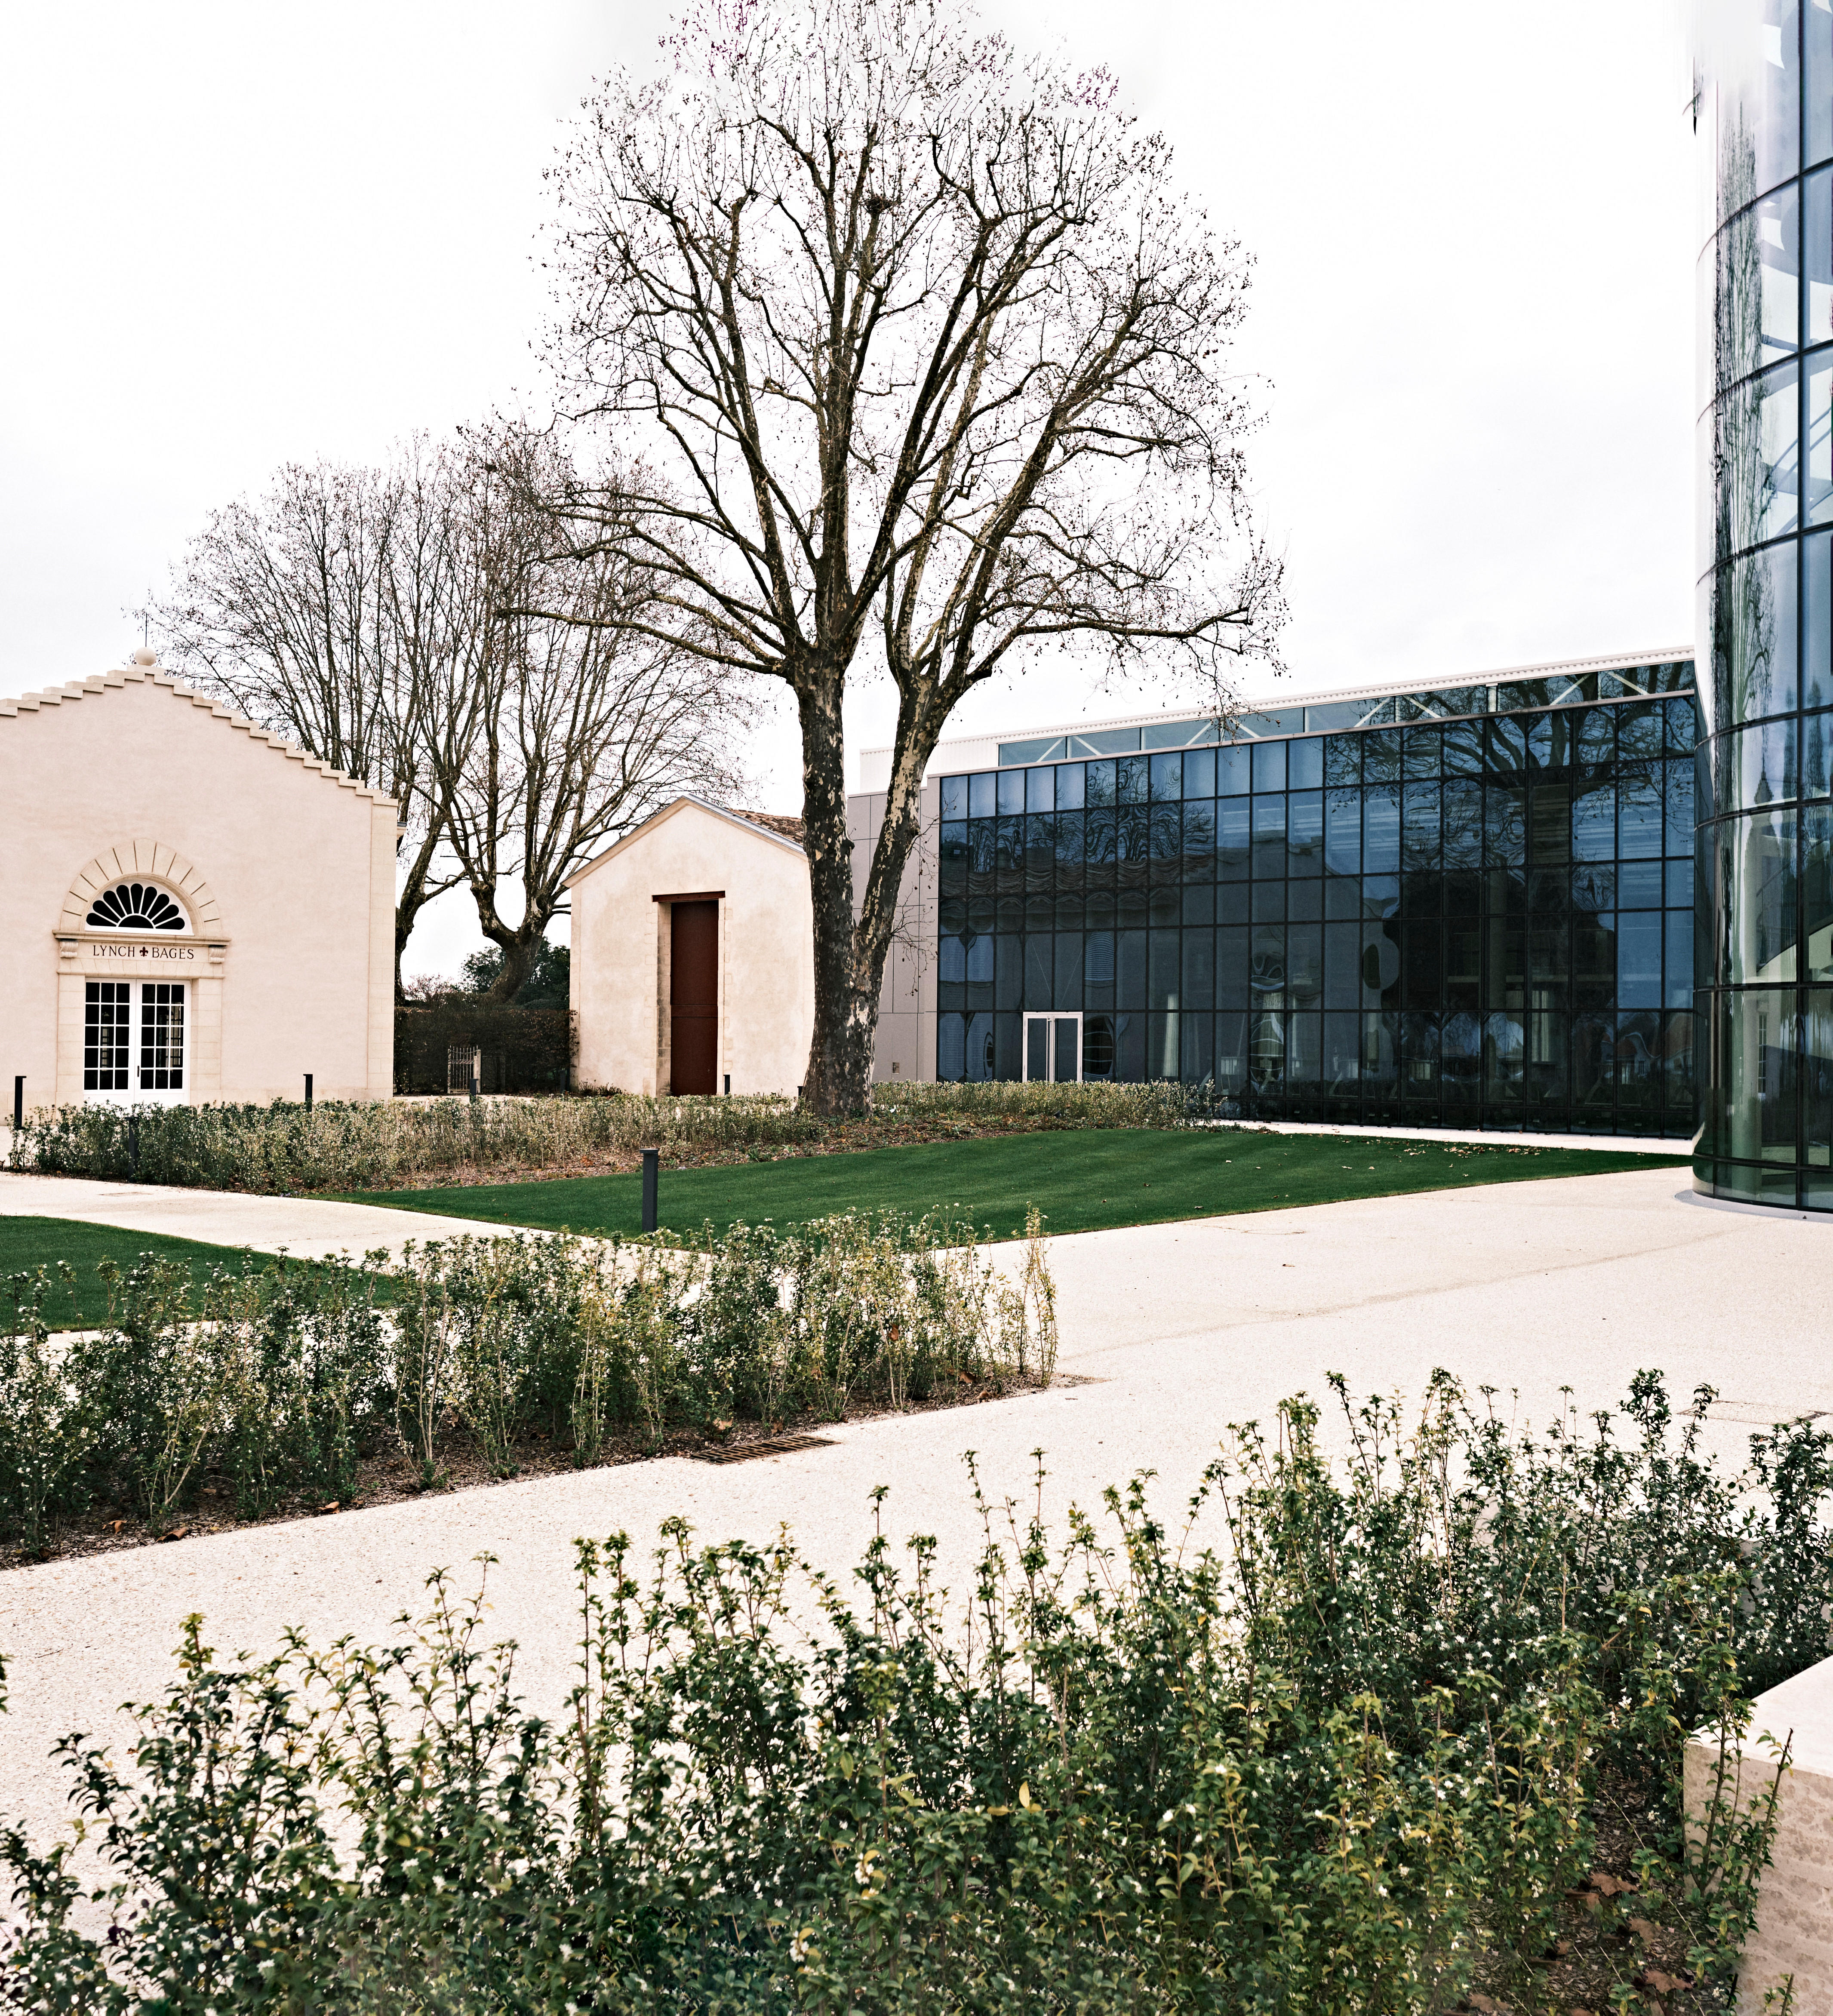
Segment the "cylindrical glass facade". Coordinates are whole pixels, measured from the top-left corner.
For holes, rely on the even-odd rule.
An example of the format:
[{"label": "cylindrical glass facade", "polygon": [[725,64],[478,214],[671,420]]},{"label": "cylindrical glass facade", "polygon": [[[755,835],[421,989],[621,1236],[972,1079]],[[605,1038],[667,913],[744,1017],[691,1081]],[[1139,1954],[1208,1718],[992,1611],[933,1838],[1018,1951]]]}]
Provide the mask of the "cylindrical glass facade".
[{"label": "cylindrical glass facade", "polygon": [[1700,51],[1704,74],[1695,109],[1701,146],[1709,149],[1710,235],[1701,256],[1702,396],[1699,687],[1706,736],[1699,750],[1695,1031],[1702,1102],[1695,1186],[1722,1197],[1787,1207],[1833,1211],[1833,0],[1748,0],[1719,47]]}]

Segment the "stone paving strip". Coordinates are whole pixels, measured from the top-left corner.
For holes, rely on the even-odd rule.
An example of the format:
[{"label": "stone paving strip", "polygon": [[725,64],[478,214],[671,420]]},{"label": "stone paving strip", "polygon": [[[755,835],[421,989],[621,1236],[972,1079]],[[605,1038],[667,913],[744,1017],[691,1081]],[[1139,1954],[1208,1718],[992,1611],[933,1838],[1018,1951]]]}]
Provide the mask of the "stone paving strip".
[{"label": "stone paving strip", "polygon": [[475,1220],[314,1198],[287,1197],[0,1172],[0,1215],[41,1215],[265,1252],[286,1251],[298,1258],[315,1259],[384,1248],[397,1258],[408,1241],[470,1235],[526,1233],[528,1228],[494,1225]]},{"label": "stone paving strip", "polygon": [[[683,1513],[704,1537],[768,1539],[787,1521],[812,1558],[844,1577],[870,1535],[870,1490],[888,1484],[887,1531],[935,1534],[949,1586],[963,1593],[980,1535],[961,1457],[975,1449],[989,1494],[1031,1503],[1032,1450],[1046,1450],[1046,1513],[1099,1506],[1103,1487],[1153,1469],[1156,1506],[1176,1518],[1231,1420],[1269,1420],[1277,1400],[1302,1388],[1328,1405],[1325,1372],[1341,1370],[1354,1393],[1400,1392],[1414,1402],[1439,1365],[1523,1424],[1550,1417],[1567,1386],[1582,1413],[1620,1399],[1637,1368],[1662,1367],[1677,1402],[1705,1381],[1722,1392],[1707,1439],[1726,1458],[1741,1459],[1752,1423],[1833,1409],[1833,1358],[1827,1352],[1833,1258],[1824,1228],[1694,1204],[1683,1171],[1655,1168],[1587,1178],[1527,1182],[1079,1234],[1052,1242],[1063,1328],[1061,1369],[1093,1381],[963,1409],[818,1427],[824,1444],[729,1467],[673,1458],[525,1481],[0,1573],[0,1647],[10,1671],[12,1712],[0,1719],[0,1813],[43,1839],[64,1820],[63,1782],[46,1759],[55,1737],[79,1729],[119,1745],[128,1728],[118,1705],[164,1689],[185,1614],[203,1613],[206,1641],[224,1652],[272,1653],[290,1624],[321,1643],[348,1632],[366,1641],[398,1642],[394,1618],[419,1606],[427,1571],[492,1553],[492,1633],[517,1640],[524,1694],[548,1711],[563,1700],[573,1655],[572,1538],[623,1528],[646,1546],[664,1517]],[[363,1245],[368,1228],[339,1240],[293,1215],[361,1208],[157,1193],[191,1218],[143,1222],[197,1238]],[[31,1211],[70,1215],[34,1190]]]}]

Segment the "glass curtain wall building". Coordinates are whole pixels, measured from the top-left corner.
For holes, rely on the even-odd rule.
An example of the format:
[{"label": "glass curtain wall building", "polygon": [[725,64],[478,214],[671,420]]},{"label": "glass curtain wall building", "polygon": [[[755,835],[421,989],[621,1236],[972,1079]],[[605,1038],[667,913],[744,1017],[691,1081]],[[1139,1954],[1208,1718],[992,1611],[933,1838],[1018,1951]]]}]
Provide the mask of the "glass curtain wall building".
[{"label": "glass curtain wall building", "polygon": [[935,1075],[944,1079],[1050,1076],[1212,1082],[1225,1111],[1269,1118],[1691,1136],[1696,1125],[1693,1010],[1696,707],[1691,660],[1594,661],[1450,689],[1384,692],[1246,715],[1224,735],[1201,721],[1078,731],[999,744],[996,766],[950,774],[941,750]]},{"label": "glass curtain wall building", "polygon": [[1705,769],[1712,788],[1700,830],[1700,1073],[1703,1092],[1696,1186],[1730,1198],[1811,1209],[1833,1210],[1833,0],[1745,0],[1717,16],[1718,45],[1702,47],[1695,117],[1709,200],[1702,225],[1701,617]]}]

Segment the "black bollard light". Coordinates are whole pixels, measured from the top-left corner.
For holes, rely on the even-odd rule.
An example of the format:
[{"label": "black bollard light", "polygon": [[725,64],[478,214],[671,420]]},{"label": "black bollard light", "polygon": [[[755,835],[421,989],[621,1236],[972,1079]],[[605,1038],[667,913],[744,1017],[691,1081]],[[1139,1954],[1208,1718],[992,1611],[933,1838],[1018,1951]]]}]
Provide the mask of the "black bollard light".
[{"label": "black bollard light", "polygon": [[16,1132],[23,1129],[24,1075],[16,1075],[14,1082],[13,1107],[13,1127]]},{"label": "black bollard light", "polygon": [[129,1114],[128,1141],[131,1180],[138,1180],[139,1157],[139,1115],[136,1111]]},{"label": "black bollard light", "polygon": [[642,1152],[643,1174],[642,1203],[642,1231],[646,1233],[654,1232],[657,1228],[657,1195],[659,1150],[646,1147]]},{"label": "black bollard light", "polygon": [[312,1110],[314,1094],[314,1074],[304,1074],[304,1109],[308,1113]]}]

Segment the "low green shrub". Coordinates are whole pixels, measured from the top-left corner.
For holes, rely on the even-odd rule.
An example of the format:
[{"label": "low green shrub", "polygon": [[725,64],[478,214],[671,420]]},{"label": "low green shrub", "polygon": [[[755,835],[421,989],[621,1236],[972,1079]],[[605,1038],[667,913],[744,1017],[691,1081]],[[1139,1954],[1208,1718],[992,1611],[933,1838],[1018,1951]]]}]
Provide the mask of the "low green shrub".
[{"label": "low green shrub", "polygon": [[[657,1146],[670,1159],[773,1147],[816,1147],[834,1139],[834,1126],[784,1097],[649,1097],[618,1094],[523,1100],[341,1102],[146,1107],[137,1111],[80,1104],[34,1111],[13,1141],[8,1166],[21,1171],[266,1193],[385,1188],[452,1170],[574,1169],[595,1159]],[[936,1128],[957,1121],[965,1131],[997,1123],[1127,1128],[1175,1126],[1185,1117],[1186,1096],[1177,1085],[889,1084],[875,1089],[870,1122]]]},{"label": "low green shrub", "polygon": [[654,1449],[675,1430],[816,1414],[837,1419],[858,1399],[898,1407],[969,1381],[1049,1379],[1054,1356],[1053,1303],[1041,1229],[1034,1212],[1022,1293],[1000,1290],[970,1229],[937,1218],[845,1215],[780,1231],[768,1225],[705,1231],[686,1248],[531,1236],[409,1244],[401,1262],[247,1263],[194,1283],[184,1264],[151,1258],[124,1273],[106,1263],[107,1316],[98,1330],[53,1339],[42,1322],[45,1276],[13,1276],[12,1321],[0,1320],[0,1537],[32,1553],[48,1547],[57,1523],[102,1502],[160,1529],[178,1518],[207,1484],[252,1519],[301,1498],[344,1500],[355,1492],[361,1457],[398,1450],[417,1466],[422,1489],[444,1481],[452,1454],[467,1448],[496,1476],[513,1474],[536,1433],[592,1463],[620,1429]]},{"label": "low green shrub", "polygon": [[[677,1519],[646,1566],[625,1535],[582,1543],[577,1679],[560,1715],[537,1717],[517,1697],[513,1648],[484,1641],[484,1588],[461,1602],[441,1572],[419,1630],[387,1650],[293,1643],[270,1661],[219,1663],[190,1619],[171,1690],[142,1710],[130,1770],[80,1736],[59,1745],[103,1876],[81,1881],[72,1849],[4,1838],[16,1904],[3,1981],[16,2005],[46,2011],[568,2016],[794,2011],[1424,2016],[1467,2006],[1550,2007],[1553,1942],[1586,1941],[1597,2006],[1631,2008],[1650,1933],[1684,1952],[1694,2008],[1727,2007],[1775,1817],[1721,1800],[1687,1831],[1679,1761],[1687,1731],[1735,1747],[1754,1687],[1828,1650],[1829,1438],[1804,1423],[1776,1432],[1745,1475],[1723,1475],[1698,1453],[1704,1394],[1677,1433],[1657,1378],[1637,1379],[1622,1442],[1608,1417],[1516,1441],[1441,1374],[1410,1431],[1387,1402],[1352,1411],[1349,1459],[1327,1461],[1310,1402],[1287,1402],[1274,1435],[1238,1431],[1191,1502],[1197,1533],[1170,1532],[1149,1511],[1143,1478],[1061,1530],[981,1500],[985,1544],[959,1609],[939,1585],[934,1540],[916,1539],[903,1568],[881,1531],[866,1546],[851,1597],[783,1539],[700,1546]],[[1625,1888],[1592,1924],[1565,1899],[1604,1855]]]}]

